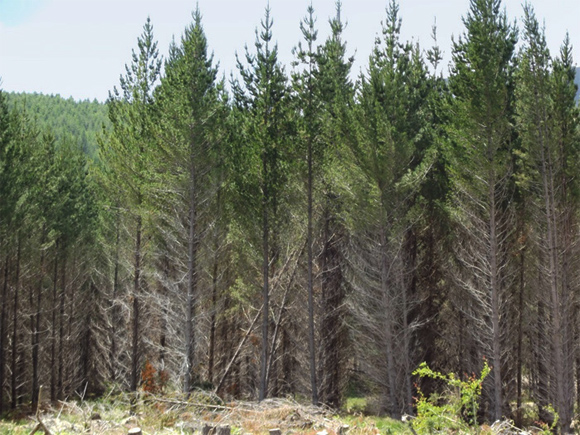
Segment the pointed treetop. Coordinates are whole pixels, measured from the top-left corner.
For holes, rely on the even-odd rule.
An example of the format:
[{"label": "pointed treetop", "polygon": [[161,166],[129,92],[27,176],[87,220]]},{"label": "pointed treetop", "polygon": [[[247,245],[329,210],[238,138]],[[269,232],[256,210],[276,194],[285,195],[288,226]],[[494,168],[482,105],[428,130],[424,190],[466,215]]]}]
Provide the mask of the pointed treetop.
[{"label": "pointed treetop", "polygon": [[[161,72],[162,59],[159,55],[157,41],[154,40],[153,29],[149,16],[143,28],[143,33],[139,36],[137,41],[138,51],[132,50],[132,63],[129,65],[125,65],[126,75],[120,77],[120,85],[123,92],[123,99],[130,102],[134,101],[138,101],[149,104],[153,102],[153,91]],[[113,93],[108,96],[110,100],[122,98],[119,92],[115,86]]]}]

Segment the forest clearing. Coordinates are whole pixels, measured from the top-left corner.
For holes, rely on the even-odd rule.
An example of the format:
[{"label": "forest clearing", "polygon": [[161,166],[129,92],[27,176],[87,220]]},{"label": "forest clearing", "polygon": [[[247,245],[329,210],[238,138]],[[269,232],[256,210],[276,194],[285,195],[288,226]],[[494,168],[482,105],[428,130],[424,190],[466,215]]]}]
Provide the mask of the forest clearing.
[{"label": "forest clearing", "polygon": [[499,421],[490,426],[486,424],[470,430],[460,430],[450,421],[436,431],[425,432],[414,428],[411,419],[403,421],[369,415],[361,405],[365,399],[355,400],[341,410],[302,404],[290,399],[267,399],[262,402],[239,402],[223,403],[220,399],[199,391],[186,400],[164,396],[145,395],[134,402],[128,394],[112,394],[100,400],[79,400],[61,401],[51,406],[46,403],[35,417],[16,414],[0,422],[0,434],[32,435],[35,430],[40,434],[69,435],[84,433],[96,435],[161,434],[239,435],[247,434],[266,435],[359,435],[437,433],[477,433],[483,435],[522,435],[543,434],[548,435],[552,432],[548,426],[532,425],[525,430],[518,429],[509,421]]}]

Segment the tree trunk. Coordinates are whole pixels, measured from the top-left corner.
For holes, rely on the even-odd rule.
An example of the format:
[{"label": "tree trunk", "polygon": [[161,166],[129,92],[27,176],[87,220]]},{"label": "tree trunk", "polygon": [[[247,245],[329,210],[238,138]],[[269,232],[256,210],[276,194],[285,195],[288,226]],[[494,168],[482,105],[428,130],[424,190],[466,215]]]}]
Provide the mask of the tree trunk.
[{"label": "tree trunk", "polygon": [[[92,379],[90,371],[92,356],[92,334],[93,310],[89,309],[84,317],[84,330],[80,339],[79,347],[80,349],[80,373],[81,371],[80,381],[77,387],[82,391],[80,396],[83,400],[86,392],[91,390]],[[97,290],[92,282],[89,285],[89,297],[86,301],[87,305],[90,307],[94,306],[95,300],[95,295]]]},{"label": "tree trunk", "polygon": [[[500,289],[499,262],[498,255],[500,247],[497,234],[498,226],[496,213],[498,212],[496,202],[496,178],[494,169],[490,169],[488,178],[489,192],[490,216],[489,227],[490,231],[489,242],[490,280],[491,304],[492,330],[492,351],[493,383],[493,419],[498,420],[502,418],[502,407],[503,403],[502,392],[502,372],[501,368],[502,354],[500,322]],[[488,143],[490,147],[492,142],[489,138]]]},{"label": "tree trunk", "polygon": [[[413,404],[412,383],[412,360],[411,337],[411,331],[409,325],[410,308],[409,297],[415,295],[416,289],[416,249],[417,249],[415,237],[412,231],[408,231],[405,235],[405,245],[406,257],[403,263],[403,269],[399,274],[398,280],[400,281],[399,287],[402,289],[402,306],[404,355],[402,355],[404,363],[404,383],[405,387],[404,396],[404,400],[405,412],[410,415],[413,415],[412,402]],[[407,273],[411,273],[412,277],[408,285],[406,277]]]},{"label": "tree trunk", "polygon": [[388,392],[388,399],[389,415],[396,419],[400,418],[400,413],[397,398],[396,370],[394,356],[394,351],[395,347],[394,342],[393,319],[395,306],[393,306],[391,292],[389,284],[388,237],[384,223],[381,229],[381,288],[383,303],[385,310],[383,326],[385,345],[385,357],[387,364],[387,377],[386,381]]},{"label": "tree trunk", "polygon": [[[259,401],[264,400],[267,396],[267,391],[268,387],[267,382],[268,352],[269,342],[268,338],[269,318],[269,273],[270,269],[269,264],[269,222],[268,218],[269,194],[267,183],[264,179],[262,189],[263,189],[262,208],[262,247],[263,263],[262,267],[263,281],[263,289],[262,296],[263,300],[262,315],[262,348],[260,370]],[[266,156],[264,151],[262,158],[263,162],[263,177],[266,178],[268,173]]]},{"label": "tree trunk", "polygon": [[566,402],[564,385],[566,381],[565,376],[565,356],[563,339],[566,335],[562,317],[562,312],[566,309],[562,304],[560,292],[562,287],[560,261],[562,255],[559,251],[557,238],[559,234],[556,214],[557,214],[553,171],[551,159],[542,137],[541,138],[542,175],[544,199],[544,210],[546,217],[546,231],[549,265],[548,276],[550,288],[552,326],[551,337],[553,348],[553,352],[556,388],[556,409],[561,418],[560,427],[566,432],[569,428],[572,416],[567,413],[568,406]]},{"label": "tree trunk", "polygon": [[580,307],[577,305],[575,305],[574,310],[575,316],[576,334],[574,343],[576,348],[575,351],[576,385],[576,405],[577,409],[580,409],[580,342]]},{"label": "tree trunk", "polygon": [[162,306],[160,324],[159,351],[159,362],[161,366],[160,370],[164,370],[165,366],[165,360],[167,348],[167,318],[169,310],[169,293],[166,282],[167,284],[170,279],[170,260],[167,251],[163,256],[162,264],[163,272],[163,280],[161,284],[160,292]]},{"label": "tree trunk", "polygon": [[[516,411],[516,416],[515,423],[516,427],[522,427],[522,420],[523,416],[522,403],[523,357],[522,353],[523,345],[523,312],[525,307],[524,304],[525,280],[525,262],[526,246],[524,240],[520,248],[519,257],[520,261],[519,268],[518,317],[518,330],[517,353],[516,370],[517,368],[517,388]],[[519,233],[521,238],[525,238],[524,222],[523,211],[520,219],[521,225]]]},{"label": "tree trunk", "polygon": [[[547,409],[549,402],[548,379],[549,375],[547,365],[545,360],[549,347],[544,349],[542,345],[546,342],[547,337],[544,328],[546,322],[545,305],[540,294],[537,304],[537,323],[536,332],[537,342],[534,348],[535,358],[537,365],[537,375],[536,398],[538,405],[538,414],[540,421],[547,422],[550,420]],[[540,270],[539,282],[542,282]]]},{"label": "tree trunk", "polygon": [[336,200],[334,196],[327,193],[326,205],[324,215],[323,247],[321,264],[322,274],[322,307],[321,332],[321,374],[320,378],[321,390],[321,399],[324,404],[334,408],[340,408],[341,394],[340,387],[341,375],[342,353],[344,349],[344,331],[341,322],[341,307],[344,301],[340,252],[337,246],[338,240],[335,216],[332,211],[332,202]]},{"label": "tree trunk", "polygon": [[11,408],[15,409],[18,401],[19,393],[19,389],[18,387],[20,376],[19,377],[18,360],[17,356],[18,354],[19,333],[18,325],[19,303],[20,279],[21,242],[20,233],[18,233],[17,261],[16,266],[16,272],[14,288],[13,329],[12,355],[11,368],[12,372],[11,387],[12,399]]},{"label": "tree trunk", "polygon": [[117,209],[116,230],[115,251],[114,266],[113,287],[111,305],[111,308],[110,349],[109,355],[110,371],[110,378],[111,382],[115,383],[117,379],[117,323],[120,321],[118,313],[118,300],[117,302],[119,287],[119,264],[120,234],[120,213]]},{"label": "tree trunk", "polygon": [[63,383],[64,357],[64,331],[65,309],[66,287],[66,264],[67,260],[66,255],[66,249],[63,249],[63,259],[61,267],[61,287],[60,296],[59,319],[59,331],[58,364],[57,397],[62,400],[64,398]]},{"label": "tree trunk", "polygon": [[310,377],[311,389],[311,399],[314,406],[318,406],[318,390],[316,374],[315,336],[314,323],[313,268],[313,189],[313,167],[312,138],[308,143],[308,211],[307,247],[308,255],[308,326],[309,348]]},{"label": "tree trunk", "polygon": [[6,310],[8,303],[8,298],[7,294],[9,270],[9,257],[7,253],[4,266],[4,276],[2,288],[1,305],[2,303],[0,318],[0,415],[2,415],[4,408],[4,394],[5,372],[5,345],[6,323]]},{"label": "tree trunk", "polygon": [[140,354],[139,349],[139,338],[140,331],[139,327],[140,321],[140,289],[141,285],[140,281],[141,269],[141,247],[142,225],[142,219],[140,215],[137,217],[136,240],[135,249],[134,278],[133,299],[132,338],[131,361],[131,369],[130,388],[132,392],[137,391],[138,383],[139,361]]},{"label": "tree trunk", "polygon": [[45,253],[43,246],[46,241],[46,229],[43,225],[40,247],[41,245],[41,254],[39,272],[39,279],[36,297],[36,313],[34,313],[34,297],[33,292],[34,286],[31,286],[30,296],[31,308],[31,333],[32,355],[32,380],[31,387],[32,409],[35,413],[38,405],[39,383],[39,359],[40,325],[42,293],[43,289],[44,269]]},{"label": "tree trunk", "polygon": [[218,270],[217,247],[216,245],[216,251],[214,255],[214,261],[212,275],[212,303],[211,310],[210,331],[209,344],[208,367],[208,381],[213,384],[214,376],[214,365],[215,343],[216,327],[217,293],[217,276]]},{"label": "tree trunk", "polygon": [[[75,307],[77,283],[73,280],[71,280],[71,291],[68,315],[67,333],[64,348],[64,355],[70,354],[72,349],[71,345],[73,338],[73,324],[75,320],[76,306]],[[72,362],[64,362],[64,370],[65,374],[63,377],[63,391],[70,392],[71,386],[74,382],[74,370]],[[76,257],[73,257],[72,269],[73,273],[76,271]],[[66,387],[64,384],[66,381]]]},{"label": "tree trunk", "polygon": [[185,340],[186,347],[185,350],[186,358],[184,386],[184,392],[189,393],[192,388],[193,371],[195,354],[195,335],[193,321],[194,321],[196,300],[197,296],[197,284],[198,278],[196,269],[197,265],[198,238],[197,231],[197,215],[196,192],[196,174],[192,161],[190,171],[190,177],[189,220],[188,249],[188,277],[186,307]]},{"label": "tree trunk", "polygon": [[56,323],[57,305],[57,293],[58,289],[57,285],[58,271],[58,260],[59,250],[57,241],[55,248],[55,253],[53,275],[52,307],[51,308],[52,315],[51,322],[51,335],[50,342],[51,340],[50,363],[50,397],[52,402],[56,401],[57,385],[56,347],[57,333]]},{"label": "tree trunk", "polygon": [[216,203],[217,209],[214,227],[213,238],[214,251],[212,273],[212,304],[211,309],[210,332],[208,367],[208,379],[213,385],[215,374],[215,357],[216,339],[217,317],[217,306],[219,289],[218,285],[219,281],[220,266],[219,259],[220,246],[221,241],[220,239],[222,211],[222,191],[221,186],[217,188],[216,199]]},{"label": "tree trunk", "polygon": [[282,385],[281,392],[282,396],[294,395],[293,369],[294,355],[292,351],[291,341],[289,336],[290,334],[288,330],[289,326],[282,329],[282,339],[281,337],[282,345]]}]

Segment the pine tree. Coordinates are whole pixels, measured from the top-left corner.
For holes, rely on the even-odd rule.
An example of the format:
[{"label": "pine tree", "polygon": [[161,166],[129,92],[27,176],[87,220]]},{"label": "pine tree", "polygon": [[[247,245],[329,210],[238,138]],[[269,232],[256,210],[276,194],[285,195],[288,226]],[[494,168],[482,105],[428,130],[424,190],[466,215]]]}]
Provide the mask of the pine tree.
[{"label": "pine tree", "polygon": [[346,26],[342,18],[342,4],[339,0],[336,4],[336,13],[329,21],[330,35],[319,49],[316,58],[317,66],[316,70],[317,90],[320,107],[317,113],[320,120],[317,156],[318,162],[316,178],[318,199],[317,240],[319,252],[317,263],[321,278],[321,293],[320,346],[319,395],[321,402],[336,408],[340,408],[345,380],[345,366],[348,356],[349,344],[346,323],[346,300],[347,282],[345,273],[346,265],[345,256],[346,252],[347,230],[344,219],[348,201],[345,193],[348,189],[344,174],[349,172],[349,164],[343,157],[348,155],[348,138],[352,136],[352,110],[354,98],[354,86],[350,78],[351,70],[354,58],[346,55],[346,43],[343,38],[343,33]]},{"label": "pine tree", "polygon": [[278,47],[272,40],[273,19],[267,6],[264,19],[261,24],[262,32],[256,30],[255,55],[246,50],[246,67],[238,58],[238,68],[242,79],[243,87],[236,81],[233,86],[236,107],[234,111],[239,115],[239,143],[234,151],[235,158],[239,163],[235,180],[238,192],[244,200],[245,219],[261,219],[262,295],[262,349],[260,365],[259,400],[263,400],[268,395],[268,384],[267,375],[270,358],[269,351],[269,340],[270,280],[272,271],[279,260],[280,234],[283,223],[282,215],[283,195],[288,177],[289,152],[288,147],[289,123],[286,99],[288,93],[286,76],[278,60]]},{"label": "pine tree", "polygon": [[149,171],[151,150],[154,146],[155,107],[153,93],[160,74],[161,64],[156,43],[153,36],[153,28],[148,18],[142,34],[137,40],[138,52],[133,51],[131,64],[126,67],[126,74],[120,78],[121,92],[115,87],[108,100],[109,116],[112,127],[107,149],[102,150],[102,157],[116,174],[117,181],[121,181],[125,203],[129,206],[128,212],[135,219],[134,240],[134,262],[132,302],[132,331],[130,385],[132,392],[137,390],[139,363],[141,355],[139,343],[141,338],[140,321],[143,263],[143,235],[146,223],[147,191],[151,179]]},{"label": "pine tree", "polygon": [[223,99],[222,84],[217,82],[217,67],[213,65],[213,57],[207,54],[207,41],[201,22],[201,14],[198,8],[193,15],[193,23],[185,29],[180,46],[172,46],[170,57],[166,63],[165,72],[159,94],[160,103],[164,117],[162,137],[166,137],[164,147],[170,162],[168,169],[174,179],[165,181],[174,185],[179,198],[187,198],[184,208],[188,209],[187,232],[187,272],[186,311],[184,333],[186,362],[183,389],[188,393],[193,388],[196,344],[194,322],[199,298],[202,260],[200,250],[207,235],[203,228],[212,224],[210,209],[214,196],[220,188],[220,162],[226,112]]},{"label": "pine tree", "polygon": [[[409,292],[417,302],[409,314],[409,324],[413,325],[413,341],[412,356],[415,362],[426,362],[429,366],[447,372],[460,370],[459,359],[453,348],[447,348],[439,338],[449,333],[456,334],[456,330],[450,325],[454,316],[447,311],[450,305],[448,299],[447,270],[450,248],[449,243],[449,216],[444,205],[449,192],[445,156],[443,149],[446,125],[449,121],[446,106],[449,95],[447,83],[439,69],[442,54],[437,44],[437,29],[435,24],[432,29],[433,47],[427,50],[426,59],[433,70],[426,78],[422,92],[423,98],[420,118],[423,125],[419,141],[416,145],[411,167],[414,171],[409,179],[415,186],[409,199],[410,208],[407,214],[409,229],[406,235],[405,249],[412,275]],[[427,394],[436,387],[436,383],[422,377],[420,381],[420,389]]]},{"label": "pine tree", "polygon": [[574,336],[574,322],[578,315],[573,308],[578,306],[578,287],[575,272],[578,268],[578,252],[577,248],[579,239],[577,213],[579,202],[579,187],[576,175],[579,171],[578,158],[580,139],[580,110],[575,99],[578,89],[575,81],[577,70],[574,65],[571,42],[568,33],[560,49],[559,56],[554,60],[552,82],[555,135],[554,147],[557,151],[553,157],[554,173],[559,188],[555,200],[559,214],[560,234],[556,241],[564,255],[560,256],[561,270],[560,295],[552,299],[552,310],[561,310],[561,322],[559,326],[555,324],[556,313],[553,314],[553,327],[559,331],[562,341],[563,370],[562,383],[558,387],[557,401],[560,405],[558,411],[561,415],[560,426],[563,432],[570,430],[574,412],[573,402],[574,396],[573,356],[577,345]]},{"label": "pine tree", "polygon": [[301,21],[300,26],[305,46],[301,42],[295,50],[295,54],[298,60],[296,63],[304,70],[293,75],[293,82],[296,95],[297,112],[300,120],[299,133],[301,141],[305,144],[306,163],[307,219],[307,256],[308,330],[311,399],[314,406],[318,405],[318,388],[315,344],[314,297],[314,285],[313,268],[314,264],[313,249],[313,227],[314,223],[313,208],[314,184],[315,170],[318,174],[320,163],[320,148],[321,120],[319,115],[321,108],[320,95],[317,79],[318,71],[316,47],[317,32],[315,28],[314,7],[310,5],[307,11],[307,16]]},{"label": "pine tree", "polygon": [[369,271],[369,276],[359,276],[357,286],[364,292],[363,281],[369,287],[365,295],[365,301],[356,308],[363,333],[373,336],[377,347],[386,361],[385,366],[369,360],[369,372],[375,382],[386,386],[382,406],[390,415],[399,416],[401,412],[409,412],[412,399],[411,374],[412,368],[410,311],[414,304],[412,290],[414,267],[413,256],[409,246],[410,224],[407,217],[418,189],[409,177],[415,169],[421,170],[420,147],[425,147],[424,132],[426,125],[423,115],[429,90],[427,86],[427,71],[416,46],[400,42],[400,29],[399,6],[392,0],[387,9],[387,17],[383,27],[383,40],[378,40],[369,61],[368,75],[362,78],[360,97],[357,109],[356,140],[352,145],[353,156],[364,180],[368,204],[377,204],[366,208],[366,214],[360,221],[358,269]]},{"label": "pine tree", "polygon": [[6,240],[7,236],[6,232],[7,226],[7,222],[12,214],[10,205],[8,187],[14,188],[9,181],[9,174],[11,170],[9,158],[9,147],[11,140],[9,128],[10,124],[9,113],[4,94],[0,88],[0,187],[0,218],[0,252],[4,252],[5,261],[0,254],[0,272],[0,279],[2,277],[0,302],[2,305],[2,309],[0,313],[0,415],[4,410],[4,398],[5,366],[6,328],[6,322],[8,298],[7,292],[8,286],[9,258]]},{"label": "pine tree", "polygon": [[511,145],[513,134],[513,84],[512,75],[514,50],[517,38],[516,31],[507,21],[505,12],[500,11],[501,0],[470,0],[470,9],[464,20],[466,31],[453,45],[451,76],[449,82],[452,95],[449,135],[452,142],[448,153],[452,191],[451,205],[457,226],[457,236],[462,243],[456,243],[456,254],[460,267],[455,279],[462,292],[457,299],[471,302],[458,308],[467,314],[476,348],[471,351],[478,357],[465,371],[478,371],[484,356],[488,357],[493,368],[490,388],[491,416],[494,420],[502,417],[505,403],[503,369],[506,363],[506,342],[509,338],[508,292],[513,280],[510,253],[513,230],[513,211],[508,200],[513,195]]}]

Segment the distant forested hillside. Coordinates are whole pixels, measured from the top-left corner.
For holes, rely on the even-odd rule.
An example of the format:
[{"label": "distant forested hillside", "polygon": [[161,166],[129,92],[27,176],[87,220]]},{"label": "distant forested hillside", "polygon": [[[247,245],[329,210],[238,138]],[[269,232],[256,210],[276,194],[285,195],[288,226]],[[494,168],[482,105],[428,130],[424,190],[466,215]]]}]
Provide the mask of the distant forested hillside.
[{"label": "distant forested hillside", "polygon": [[31,118],[42,128],[47,128],[51,130],[55,137],[59,141],[68,137],[78,141],[84,151],[91,156],[95,156],[97,148],[97,133],[101,132],[103,125],[108,126],[109,122],[107,112],[106,105],[94,100],[77,101],[71,98],[67,99],[63,98],[59,95],[47,95],[36,93],[13,93],[7,93],[8,105],[20,109],[25,108]]}]

